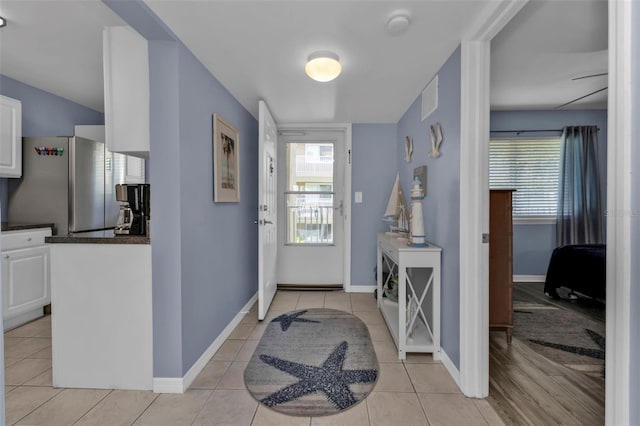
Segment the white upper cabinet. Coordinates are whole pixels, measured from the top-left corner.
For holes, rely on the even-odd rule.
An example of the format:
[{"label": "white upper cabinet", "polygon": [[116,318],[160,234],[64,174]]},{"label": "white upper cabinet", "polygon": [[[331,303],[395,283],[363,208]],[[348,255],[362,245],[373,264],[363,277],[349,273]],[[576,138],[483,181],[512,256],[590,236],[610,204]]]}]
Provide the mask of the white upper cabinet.
[{"label": "white upper cabinet", "polygon": [[104,96],[105,100],[105,134],[107,147],[110,151],[128,154],[148,159],[150,134],[149,123],[149,80],[148,47],[147,41],[129,26],[121,27],[105,27],[103,34]]},{"label": "white upper cabinet", "polygon": [[0,96],[0,177],[12,177],[17,178],[22,176],[22,140],[21,101],[4,96]]}]

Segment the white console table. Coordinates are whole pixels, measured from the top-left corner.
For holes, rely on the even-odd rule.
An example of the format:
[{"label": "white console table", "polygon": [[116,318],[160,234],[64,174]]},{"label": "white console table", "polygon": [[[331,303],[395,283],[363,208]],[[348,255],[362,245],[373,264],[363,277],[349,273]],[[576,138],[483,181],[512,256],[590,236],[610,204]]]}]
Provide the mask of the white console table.
[{"label": "white console table", "polygon": [[[421,352],[432,353],[435,360],[440,359],[440,280],[441,248],[427,242],[427,247],[414,247],[407,245],[407,240],[382,232],[377,236],[377,303],[398,349],[399,359],[406,359],[406,352]],[[394,302],[383,296],[383,287],[388,283],[392,276],[396,277],[398,284],[398,302]]]}]

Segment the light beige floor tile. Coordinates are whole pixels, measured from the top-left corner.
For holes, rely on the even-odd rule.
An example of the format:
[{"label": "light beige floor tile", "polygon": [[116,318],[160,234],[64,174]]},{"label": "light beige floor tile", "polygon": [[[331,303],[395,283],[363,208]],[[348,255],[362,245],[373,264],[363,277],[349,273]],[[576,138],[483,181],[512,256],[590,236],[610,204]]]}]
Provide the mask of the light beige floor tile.
[{"label": "light beige floor tile", "polygon": [[393,425],[411,426],[418,425],[423,426],[428,424],[427,420],[416,394],[410,393],[374,392],[367,397],[367,406],[371,425],[375,426],[380,425],[388,426]]},{"label": "light beige floor tile", "polygon": [[346,410],[344,410],[338,414],[328,416],[314,417],[311,420],[311,426],[369,426],[369,420],[366,400],[365,400]]},{"label": "light beige floor tile", "polygon": [[248,312],[243,318],[240,322],[239,325],[255,325],[259,324],[259,322],[257,312]]},{"label": "light beige floor tile", "polygon": [[49,346],[45,348],[28,356],[28,358],[32,358],[51,359],[52,357],[52,350],[51,346]]},{"label": "light beige floor tile", "polygon": [[419,394],[418,396],[428,419],[430,425],[447,426],[463,426],[488,425],[478,408],[474,405],[473,400],[467,398],[460,394]]},{"label": "light beige floor tile", "polygon": [[207,363],[204,369],[200,372],[190,387],[194,389],[215,389],[220,380],[224,375],[231,364],[231,361],[220,361],[212,360]]},{"label": "light beige floor tile", "polygon": [[367,327],[372,340],[373,341],[389,341],[393,343],[392,338],[387,326],[384,324],[377,325],[368,325]]},{"label": "light beige floor tile", "polygon": [[298,310],[297,306],[297,302],[283,302],[281,303],[273,303],[269,309],[269,313],[276,316],[282,314]]},{"label": "light beige floor tile", "polygon": [[241,340],[246,340],[252,333],[256,326],[253,324],[249,325],[245,325],[239,324],[234,330],[228,338],[228,339]]},{"label": "light beige floor tile", "polygon": [[261,404],[259,404],[251,426],[306,426],[310,425],[311,419],[310,417],[289,416],[270,409]]},{"label": "light beige floor tile", "polygon": [[371,311],[358,311],[360,312],[354,310],[354,315],[361,319],[366,325],[385,325],[384,318],[379,310]]},{"label": "light beige floor tile", "polygon": [[278,290],[275,296],[273,303],[290,302],[298,303],[297,302],[302,292],[300,291],[286,291]]},{"label": "light beige floor tile", "polygon": [[200,412],[193,425],[199,426],[210,425],[232,425],[237,426],[250,425],[257,409],[258,403],[246,390],[216,390],[212,394]]},{"label": "light beige floor tile", "polygon": [[374,311],[378,311],[376,300],[372,293],[351,293],[351,304],[353,312]]},{"label": "light beige floor tile", "polygon": [[60,389],[31,387],[18,387],[5,395],[6,425],[12,425],[52,398],[61,391]]},{"label": "light beige floor tile", "polygon": [[478,409],[482,414],[485,420],[492,426],[505,426],[505,424],[493,408],[486,399],[474,399],[473,401]]},{"label": "light beige floor tile", "polygon": [[244,344],[236,357],[235,361],[239,361],[246,362],[250,361],[251,357],[252,357],[259,342],[259,340],[246,340]]},{"label": "light beige floor tile", "polygon": [[414,364],[435,363],[441,363],[433,359],[433,355],[429,353],[411,353],[406,355],[406,359],[404,361],[405,364]]},{"label": "light beige floor tile", "polygon": [[43,349],[51,346],[51,338],[36,337],[32,338],[5,338],[5,357],[10,358],[25,358]]},{"label": "light beige floor tile", "polygon": [[241,340],[226,340],[214,355],[212,359],[220,361],[223,360],[229,361],[233,361],[237,355],[240,349],[245,342]]},{"label": "light beige floor tile", "polygon": [[313,291],[311,292],[303,292],[300,296],[297,304],[295,309],[321,308],[325,307],[324,306],[324,292],[319,292]]},{"label": "light beige floor tile", "polygon": [[259,340],[262,336],[268,325],[270,321],[270,320],[265,319],[259,324],[255,327],[251,335],[248,336],[247,340]]},{"label": "light beige floor tile", "polygon": [[195,419],[209,397],[213,391],[209,390],[197,390],[189,390],[183,394],[163,394],[157,397],[138,419],[133,425],[165,426],[177,426],[190,425]]},{"label": "light beige floor tile", "polygon": [[24,383],[24,386],[41,386],[52,387],[52,370],[51,368],[46,371],[40,374]]},{"label": "light beige floor tile", "polygon": [[403,364],[401,363],[380,363],[380,375],[373,391],[401,392],[414,392],[414,389]]},{"label": "light beige floor tile", "polygon": [[351,304],[350,297],[347,293],[341,292],[329,292],[325,294],[325,298],[324,307],[328,309],[334,309],[352,313],[352,309]]},{"label": "light beige floor tile", "polygon": [[11,365],[5,369],[5,384],[10,385],[20,385],[30,380],[51,368],[51,360],[45,359],[23,359]]},{"label": "light beige floor tile", "polygon": [[219,389],[247,389],[244,381],[244,372],[248,363],[249,362],[242,362],[234,361],[229,367],[222,378],[219,382],[216,388]]},{"label": "light beige floor tile", "polygon": [[5,394],[12,391],[13,390],[17,389],[19,387],[15,386],[5,386]]},{"label": "light beige floor tile", "polygon": [[378,361],[386,363],[391,362],[400,363],[401,361],[398,356],[398,352],[396,347],[392,340],[386,341],[373,341],[373,345],[375,350]]},{"label": "light beige floor tile", "polygon": [[352,312],[350,301],[346,300],[338,301],[329,301],[325,300],[324,304],[324,308],[327,309],[331,309],[341,311],[343,311],[351,314]]},{"label": "light beige floor tile", "polygon": [[417,393],[459,393],[461,392],[443,364],[405,364],[405,367]]},{"label": "light beige floor tile", "polygon": [[[64,389],[37,409],[17,423],[19,425],[45,425],[49,426],[58,425],[70,425],[74,423],[78,420],[108,394],[110,390],[78,389]],[[32,389],[47,389],[47,388],[33,388]]]},{"label": "light beige floor tile", "polygon": [[135,421],[154,400],[158,395],[148,391],[114,390],[105,398],[101,401],[76,423],[73,426],[100,426],[107,425],[111,426],[130,425]]}]

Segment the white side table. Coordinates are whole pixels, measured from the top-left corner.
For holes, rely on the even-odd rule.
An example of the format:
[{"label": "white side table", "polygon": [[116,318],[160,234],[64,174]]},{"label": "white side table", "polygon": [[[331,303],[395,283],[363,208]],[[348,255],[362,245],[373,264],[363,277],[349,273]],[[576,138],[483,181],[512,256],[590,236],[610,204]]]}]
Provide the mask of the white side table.
[{"label": "white side table", "polygon": [[[407,244],[407,240],[382,232],[377,236],[377,304],[385,320],[398,349],[399,359],[404,360],[407,352],[432,353],[435,360],[440,360],[440,286],[441,248],[429,243],[424,247],[412,247]],[[383,296],[383,287],[393,276],[397,277],[398,287],[398,302],[394,302]],[[385,281],[383,273],[388,273]]]}]

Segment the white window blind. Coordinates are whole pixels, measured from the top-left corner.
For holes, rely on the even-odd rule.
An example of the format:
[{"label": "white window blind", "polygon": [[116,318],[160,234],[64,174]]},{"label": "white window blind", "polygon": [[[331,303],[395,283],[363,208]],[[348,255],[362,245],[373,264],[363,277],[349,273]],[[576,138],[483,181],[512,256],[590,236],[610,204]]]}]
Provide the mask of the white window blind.
[{"label": "white window blind", "polygon": [[513,217],[551,217],[556,215],[557,205],[559,170],[561,150],[561,138],[542,138],[538,139],[500,139],[490,140],[490,189],[515,189],[513,196]]}]

